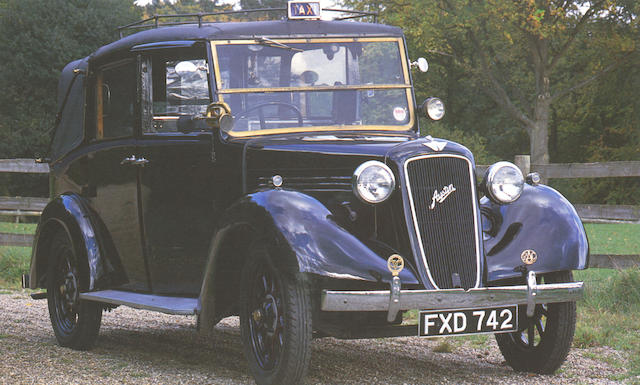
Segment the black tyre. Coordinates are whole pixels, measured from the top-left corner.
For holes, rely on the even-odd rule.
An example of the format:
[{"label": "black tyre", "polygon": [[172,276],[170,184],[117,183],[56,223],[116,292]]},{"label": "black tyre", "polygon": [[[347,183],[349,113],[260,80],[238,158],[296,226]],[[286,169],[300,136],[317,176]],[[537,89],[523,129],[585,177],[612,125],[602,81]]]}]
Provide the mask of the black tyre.
[{"label": "black tyre", "polygon": [[[496,339],[500,349],[507,363],[516,371],[550,374],[555,372],[565,361],[571,346],[575,330],[576,318],[576,306],[575,302],[543,304],[536,305],[534,315],[530,318],[526,316],[526,306],[521,306],[519,310],[520,316],[519,321],[520,331],[506,334],[497,334]],[[558,272],[543,276],[543,283],[552,283],[573,282],[572,272]]]},{"label": "black tyre", "polygon": [[79,300],[80,291],[88,286],[87,281],[87,267],[82,265],[82,261],[78,257],[66,232],[60,231],[52,241],[50,251],[50,259],[48,265],[48,276],[47,295],[50,318],[57,341],[62,346],[80,350],[90,349],[94,344],[98,336],[102,315],[102,307],[99,303]]},{"label": "black tyre", "polygon": [[283,385],[292,384],[299,384],[306,373],[310,359],[310,346],[312,337],[310,292],[308,283],[300,273],[281,266],[272,258],[263,244],[252,248],[252,252],[243,269],[241,283],[240,321],[244,352],[250,369],[258,385],[277,384]]}]

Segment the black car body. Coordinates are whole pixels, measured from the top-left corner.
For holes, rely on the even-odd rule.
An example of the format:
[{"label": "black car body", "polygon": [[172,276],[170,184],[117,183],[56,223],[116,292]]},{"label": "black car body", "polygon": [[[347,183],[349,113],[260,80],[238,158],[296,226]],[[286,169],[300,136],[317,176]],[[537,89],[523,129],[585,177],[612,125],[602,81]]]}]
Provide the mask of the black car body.
[{"label": "black car body", "polygon": [[[246,351],[255,379],[261,383],[294,383],[302,378],[308,362],[308,341],[312,335],[348,338],[403,335],[438,335],[504,331],[500,345],[507,360],[515,369],[542,372],[554,371],[566,357],[567,339],[552,344],[558,325],[572,338],[576,299],[582,294],[582,283],[572,283],[570,271],[588,266],[588,245],[583,227],[572,205],[555,190],[529,180],[511,203],[500,202],[488,191],[491,175],[479,184],[473,154],[459,143],[419,136],[418,113],[403,33],[398,27],[348,21],[286,20],[232,23],[204,23],[162,27],[133,34],[101,48],[89,57],[70,63],[62,72],[59,89],[60,120],[51,145],[51,202],[43,212],[36,235],[30,277],[30,288],[48,288],[51,317],[60,344],[87,349],[96,337],[103,308],[124,305],[176,314],[197,314],[201,332],[207,332],[223,317],[240,314]],[[404,309],[430,310],[420,314],[420,326],[401,324]],[[376,169],[369,180],[359,185],[360,166],[369,161]],[[370,203],[359,191],[378,195],[386,188],[391,192],[381,203]],[[474,315],[473,309],[496,319],[487,324]],[[506,170],[517,179],[517,173],[508,164]],[[516,327],[505,316],[518,318]],[[500,172],[501,164],[487,172]]]}]

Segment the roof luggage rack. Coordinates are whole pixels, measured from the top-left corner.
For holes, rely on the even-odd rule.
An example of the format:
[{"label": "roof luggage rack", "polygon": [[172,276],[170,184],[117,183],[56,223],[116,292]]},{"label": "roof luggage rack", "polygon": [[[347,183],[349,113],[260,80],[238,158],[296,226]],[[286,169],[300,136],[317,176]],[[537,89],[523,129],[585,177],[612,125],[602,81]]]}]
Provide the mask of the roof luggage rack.
[{"label": "roof luggage rack", "polygon": [[[213,22],[217,20],[204,20],[207,18],[245,14],[266,13],[282,12],[286,19],[288,9],[283,7],[281,8],[266,8],[239,10],[230,10],[214,12],[182,14],[156,15],[145,19],[116,28],[120,38],[124,37],[124,32],[128,30],[137,30],[152,29],[167,26],[197,24],[200,28],[204,23]],[[374,23],[377,23],[378,16],[378,12],[363,11],[332,8],[323,8],[322,11],[342,13],[348,15],[335,18],[334,20],[344,20],[361,18],[366,17],[372,17]],[[164,19],[189,19],[170,22],[162,22]]]}]

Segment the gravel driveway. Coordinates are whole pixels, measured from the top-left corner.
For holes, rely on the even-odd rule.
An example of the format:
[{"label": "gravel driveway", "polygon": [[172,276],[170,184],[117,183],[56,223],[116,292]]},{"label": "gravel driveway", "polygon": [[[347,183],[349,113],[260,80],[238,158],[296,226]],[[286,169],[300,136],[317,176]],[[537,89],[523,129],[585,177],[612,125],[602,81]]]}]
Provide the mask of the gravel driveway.
[{"label": "gravel driveway", "polygon": [[[49,321],[46,300],[35,301],[22,292],[0,293],[0,383],[86,383],[90,384],[125,383],[187,383],[242,384],[253,383],[242,353],[237,317],[227,318],[218,325],[214,338],[206,341],[197,337],[194,317],[172,316],[120,307],[104,315],[97,346],[89,352],[79,352],[57,346]],[[568,360],[555,376],[540,376],[515,373],[505,365],[493,339],[488,343],[479,345],[469,341],[453,342],[453,353],[436,353],[432,351],[442,341],[409,337],[405,338],[344,341],[329,338],[314,340],[312,361],[307,379],[307,384],[465,384],[470,383],[493,384],[600,384],[617,383],[611,379],[625,373],[625,369],[604,362],[625,362],[621,353],[607,348],[573,349]]]}]

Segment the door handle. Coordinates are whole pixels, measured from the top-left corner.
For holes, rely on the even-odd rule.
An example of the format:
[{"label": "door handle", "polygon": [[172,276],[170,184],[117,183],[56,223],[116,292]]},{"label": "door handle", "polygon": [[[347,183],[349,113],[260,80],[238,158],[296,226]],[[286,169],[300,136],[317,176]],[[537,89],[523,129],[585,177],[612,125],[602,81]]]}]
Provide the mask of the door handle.
[{"label": "door handle", "polygon": [[137,166],[143,167],[149,163],[149,160],[148,160],[143,157],[137,159],[132,163]]},{"label": "door handle", "polygon": [[137,160],[135,155],[130,155],[132,156],[126,157],[120,162],[120,165],[122,165],[135,164],[133,163]]},{"label": "door handle", "polygon": [[132,156],[126,157],[119,163],[122,165],[133,165],[141,167],[143,167],[149,163],[149,160],[145,159],[144,157],[138,158],[134,155],[130,155]]}]

